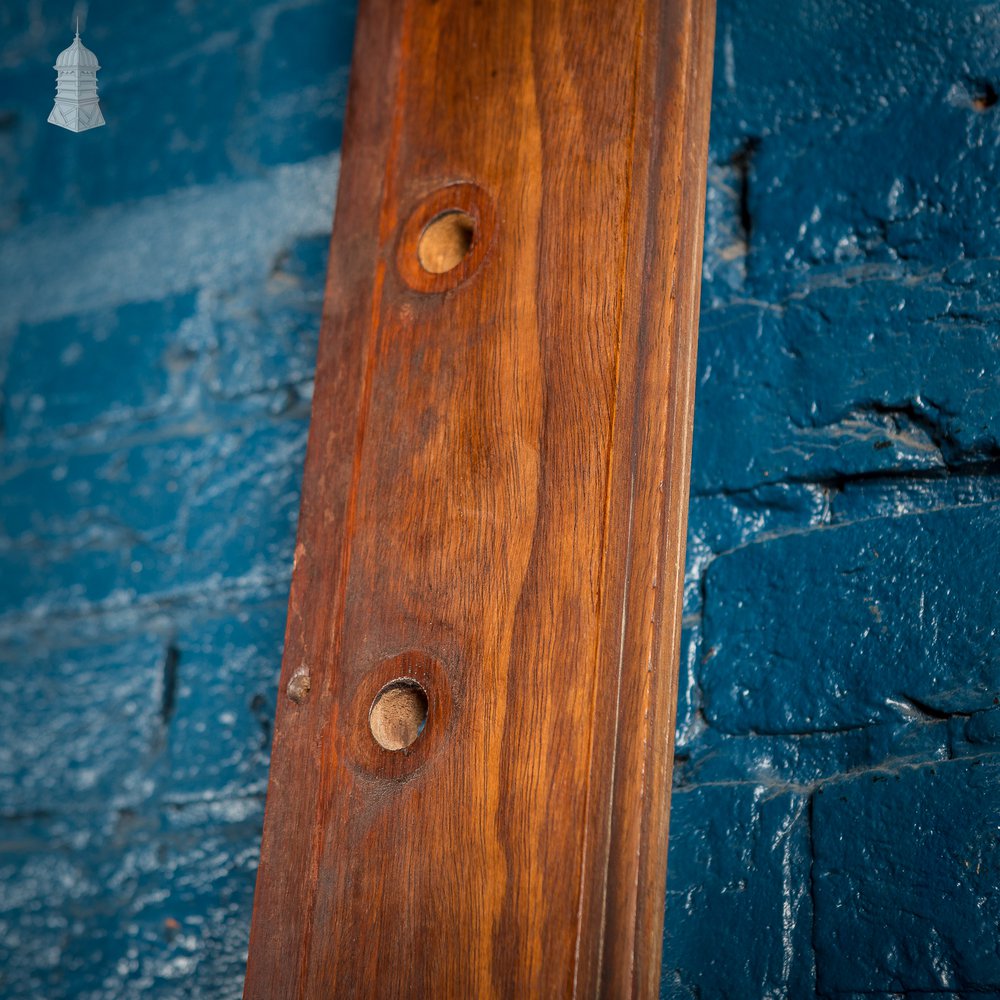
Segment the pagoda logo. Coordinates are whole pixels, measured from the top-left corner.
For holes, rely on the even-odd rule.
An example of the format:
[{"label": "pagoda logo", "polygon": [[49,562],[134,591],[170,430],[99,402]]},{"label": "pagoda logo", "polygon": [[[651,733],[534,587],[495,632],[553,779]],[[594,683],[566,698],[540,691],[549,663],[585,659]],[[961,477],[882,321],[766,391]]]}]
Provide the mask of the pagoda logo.
[{"label": "pagoda logo", "polygon": [[78,19],[75,39],[71,45],[59,54],[54,67],[57,72],[57,92],[53,108],[48,118],[48,122],[75,132],[80,132],[105,125],[105,121],[99,105],[97,90],[97,71],[101,68],[96,55],[81,43]]}]

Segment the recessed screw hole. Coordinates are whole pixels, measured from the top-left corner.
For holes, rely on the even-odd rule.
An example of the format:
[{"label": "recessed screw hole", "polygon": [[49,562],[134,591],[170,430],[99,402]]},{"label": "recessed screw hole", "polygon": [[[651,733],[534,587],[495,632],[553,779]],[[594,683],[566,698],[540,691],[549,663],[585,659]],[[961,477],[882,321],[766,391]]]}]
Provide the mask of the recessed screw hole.
[{"label": "recessed screw hole", "polygon": [[369,713],[369,724],[372,735],[378,744],[386,750],[395,751],[406,749],[414,743],[424,730],[428,711],[428,700],[425,691],[415,680],[405,678],[391,682],[383,687],[375,697]]},{"label": "recessed screw hole", "polygon": [[475,232],[475,220],[464,211],[450,210],[440,214],[429,222],[419,237],[417,248],[418,259],[423,269],[431,274],[441,274],[450,271],[459,265],[471,248]]}]

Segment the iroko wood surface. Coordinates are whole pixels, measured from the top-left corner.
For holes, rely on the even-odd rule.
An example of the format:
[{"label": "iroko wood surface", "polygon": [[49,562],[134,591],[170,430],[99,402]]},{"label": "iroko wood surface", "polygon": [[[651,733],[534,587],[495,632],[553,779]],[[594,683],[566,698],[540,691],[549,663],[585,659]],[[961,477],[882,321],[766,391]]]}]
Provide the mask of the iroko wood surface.
[{"label": "iroko wood surface", "polygon": [[[659,976],[713,32],[713,0],[362,0],[357,36],[246,985],[247,998],[654,996]],[[367,713],[380,686],[401,675],[421,682],[430,708],[425,730],[408,751],[384,751],[372,738]],[[415,260],[423,224],[450,207],[464,210],[476,224],[470,253],[454,271],[431,276]]]}]

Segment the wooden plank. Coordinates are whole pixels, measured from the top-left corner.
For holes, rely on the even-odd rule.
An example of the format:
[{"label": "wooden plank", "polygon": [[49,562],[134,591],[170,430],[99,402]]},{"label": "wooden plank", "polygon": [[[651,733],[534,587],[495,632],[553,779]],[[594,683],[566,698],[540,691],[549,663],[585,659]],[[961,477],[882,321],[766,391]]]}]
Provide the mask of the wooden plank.
[{"label": "wooden plank", "polygon": [[[692,408],[714,10],[712,0],[482,0],[361,0],[356,45],[245,992],[247,998],[655,996],[659,974]],[[407,679],[373,709],[383,685]]]}]

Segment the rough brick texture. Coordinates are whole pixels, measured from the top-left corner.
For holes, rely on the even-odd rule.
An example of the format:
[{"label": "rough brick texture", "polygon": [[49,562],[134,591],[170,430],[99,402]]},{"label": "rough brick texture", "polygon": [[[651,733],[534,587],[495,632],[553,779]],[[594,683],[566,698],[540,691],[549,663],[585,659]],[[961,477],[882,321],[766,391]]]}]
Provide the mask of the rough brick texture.
[{"label": "rough brick texture", "polygon": [[[1000,0],[719,0],[702,325],[663,984],[667,999],[1000,997],[996,936],[1000,915],[1000,652],[998,646],[1000,211]],[[102,59],[101,94],[108,127],[77,136],[47,125],[55,54],[70,41],[68,8],[0,1],[0,993],[5,999],[239,997],[241,989],[352,32],[353,4],[314,0],[95,5],[83,37]]]},{"label": "rough brick texture", "polygon": [[1000,354],[998,350],[1000,222],[1000,3],[959,0],[758,0],[720,0],[683,653],[663,986],[667,998],[1000,997],[996,934],[1000,918],[997,769],[1000,765],[1000,607],[996,568],[1000,559]]},{"label": "rough brick texture", "polygon": [[181,2],[95,6],[82,34],[104,64],[99,80],[107,127],[77,136],[45,124],[54,84],[53,57],[72,39],[68,6],[0,3],[0,377],[3,381],[0,468],[0,996],[11,999],[237,997],[241,994],[332,210],[354,14],[353,4],[308,0]]}]

